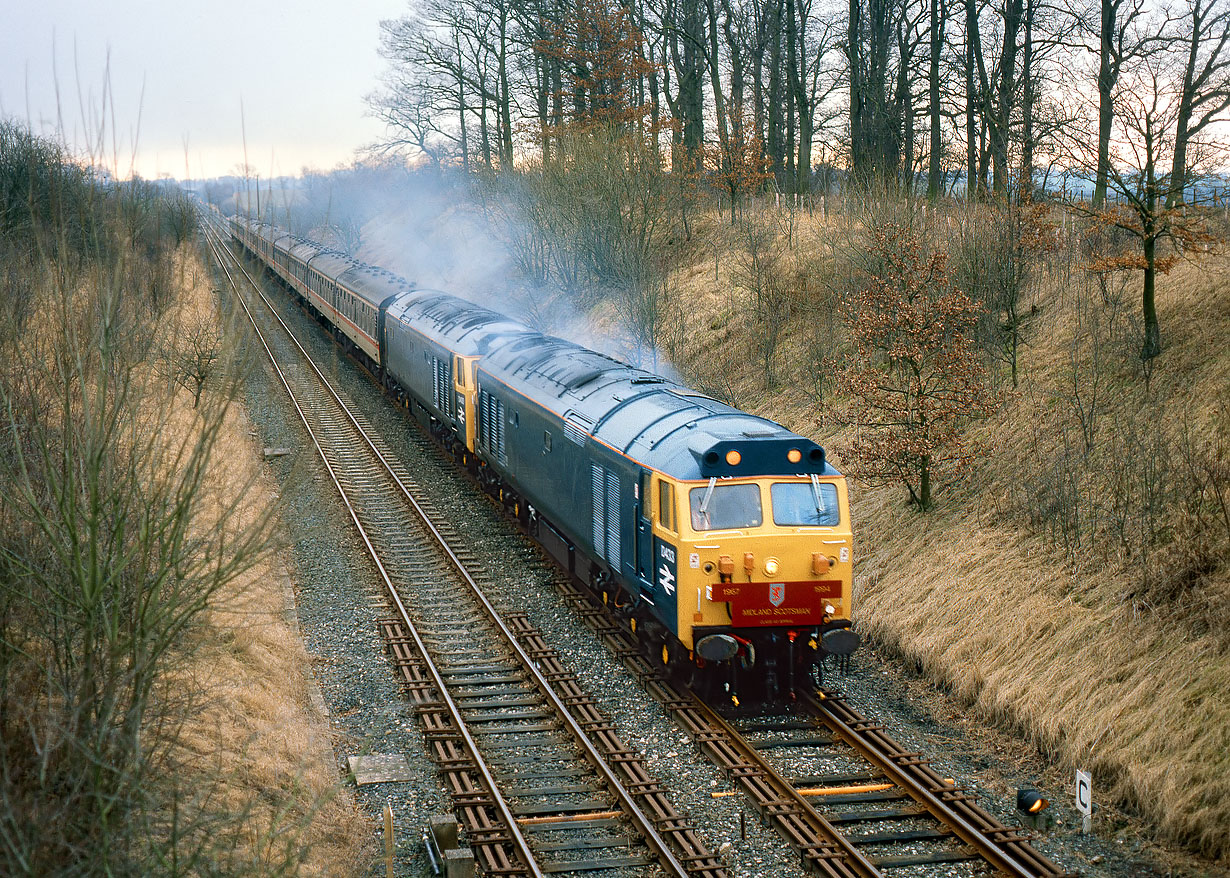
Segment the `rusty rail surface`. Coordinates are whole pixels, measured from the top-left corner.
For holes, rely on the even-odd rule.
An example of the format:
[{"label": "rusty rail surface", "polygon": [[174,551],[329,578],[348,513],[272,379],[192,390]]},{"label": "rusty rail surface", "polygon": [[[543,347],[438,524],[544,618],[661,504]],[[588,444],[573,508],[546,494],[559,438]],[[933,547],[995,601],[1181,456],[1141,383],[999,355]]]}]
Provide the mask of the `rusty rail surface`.
[{"label": "rusty rail surface", "polygon": [[[725,878],[727,871],[646,770],[642,757],[622,742],[609,722],[522,614],[502,618],[456,551],[424,505],[413,496],[406,479],[379,448],[275,312],[276,317],[364,448],[418,519],[419,525],[460,579],[517,662],[516,680],[502,674],[504,667],[474,663],[473,657],[438,663],[415,622],[362,515],[330,457],[337,452],[318,436],[245,301],[237,296],[317,450],[379,574],[396,617],[379,626],[415,708],[478,865],[485,874],[513,876],[643,867],[655,863],[670,875]],[[603,780],[604,800],[575,800],[593,787],[558,782],[578,772],[575,768],[536,773],[535,778],[557,782],[506,795],[491,760],[483,756],[483,737],[489,748],[494,735],[521,735],[513,744],[533,747],[560,727],[568,730],[582,761]],[[580,860],[558,860],[540,866],[541,852],[606,849],[630,846],[626,836],[587,837],[579,841],[534,844],[527,835],[539,830],[626,829],[630,822],[637,840],[652,851],[652,860],[639,856],[605,856]],[[523,680],[533,683],[535,695],[505,695],[496,688],[472,698],[458,693],[485,684],[499,686]],[[562,802],[537,807],[532,816],[509,801],[517,796],[559,792]],[[238,286],[227,266],[218,247],[210,241],[216,259],[238,294]],[[235,260],[258,295],[265,299],[253,277]],[[537,702],[549,703],[550,711],[539,710]],[[516,722],[550,718],[547,723]]]}]

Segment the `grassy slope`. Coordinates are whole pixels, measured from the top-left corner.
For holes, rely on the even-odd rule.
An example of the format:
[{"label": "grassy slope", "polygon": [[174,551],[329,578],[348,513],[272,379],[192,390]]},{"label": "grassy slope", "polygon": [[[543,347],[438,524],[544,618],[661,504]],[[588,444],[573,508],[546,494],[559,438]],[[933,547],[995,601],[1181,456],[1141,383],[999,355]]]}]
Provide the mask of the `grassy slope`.
[{"label": "grassy slope", "polygon": [[[311,704],[309,658],[294,620],[286,614],[291,582],[282,558],[273,555],[228,584],[211,609],[193,653],[192,680],[206,689],[206,707],[184,723],[181,740],[189,772],[198,768],[211,788],[213,804],[230,813],[246,814],[247,850],[238,855],[259,864],[267,854],[265,833],[290,831],[308,851],[299,875],[345,875],[363,872],[373,853],[365,848],[368,832],[351,796],[342,788],[334,760],[328,719]],[[254,517],[277,498],[244,407],[235,403],[229,411],[218,444],[209,488],[223,508],[237,492],[247,491],[242,518]],[[192,251],[185,286],[185,309],[209,315],[213,296],[208,273]],[[191,409],[191,397],[181,389],[185,409]]]},{"label": "grassy slope", "polygon": [[[997,453],[967,485],[941,496],[937,510],[923,517],[905,507],[903,489],[856,487],[856,618],[862,629],[943,684],[979,714],[1019,730],[1067,767],[1092,769],[1098,788],[1155,821],[1165,834],[1213,858],[1230,856],[1230,656],[1217,630],[1227,631],[1230,587],[1224,566],[1201,590],[1202,616],[1210,621],[1212,634],[1189,635],[1182,612],[1121,599],[1140,575],[1131,562],[1069,566],[1054,543],[1003,510],[1019,471],[1053,450],[1036,446],[1040,409],[1055,405],[1053,389],[1060,387],[1076,329],[1073,292],[1054,282],[1039,296],[1040,316],[1022,357],[1022,390],[986,429]],[[1217,256],[1181,266],[1159,282],[1158,303],[1166,351],[1153,379],[1153,404],[1131,404],[1140,382],[1127,366],[1112,370],[1102,391],[1106,425],[1131,417],[1173,425],[1188,406],[1198,430],[1218,429],[1230,407],[1230,257]],[[807,382],[786,380],[773,392],[766,391],[749,343],[749,323],[735,313],[731,277],[737,259],[721,245],[700,247],[675,277],[680,301],[686,302],[688,336],[681,358],[707,376],[724,375],[739,404],[834,446],[844,437]],[[815,329],[796,323],[782,344],[782,374],[803,375]],[[802,253],[824,254],[833,243],[834,219],[808,221],[800,231]],[[1135,278],[1127,302],[1137,307]],[[715,281],[714,248],[722,252]],[[714,222],[705,235],[725,234]]]}]

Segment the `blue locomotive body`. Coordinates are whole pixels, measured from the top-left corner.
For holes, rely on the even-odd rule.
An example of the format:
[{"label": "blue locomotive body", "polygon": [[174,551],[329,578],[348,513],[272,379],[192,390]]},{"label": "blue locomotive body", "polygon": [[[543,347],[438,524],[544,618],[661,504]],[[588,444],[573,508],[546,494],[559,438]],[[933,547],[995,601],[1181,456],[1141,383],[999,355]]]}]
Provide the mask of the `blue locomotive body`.
[{"label": "blue locomotive body", "polygon": [[779,698],[830,655],[846,656],[859,645],[850,623],[852,542],[845,482],[814,442],[678,384],[564,340],[540,334],[496,312],[439,291],[421,290],[403,279],[263,224],[232,218],[233,239],[268,266],[361,359],[386,386],[568,572],[621,611],[648,650],[667,664],[716,677],[732,697]]}]

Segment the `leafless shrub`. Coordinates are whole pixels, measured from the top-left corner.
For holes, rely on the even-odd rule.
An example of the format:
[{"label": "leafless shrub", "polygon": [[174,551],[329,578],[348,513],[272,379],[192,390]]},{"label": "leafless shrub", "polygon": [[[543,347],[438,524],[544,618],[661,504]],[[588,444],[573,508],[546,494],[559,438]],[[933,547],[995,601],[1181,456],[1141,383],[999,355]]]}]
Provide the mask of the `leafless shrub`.
[{"label": "leafless shrub", "polygon": [[750,315],[755,328],[754,343],[760,358],[766,386],[771,389],[776,385],[776,358],[780,339],[790,317],[795,297],[789,285],[789,278],[785,276],[786,260],[775,244],[776,229],[751,218],[742,221],[739,227],[739,242],[733,279],[735,286],[745,294],[744,308]]},{"label": "leafless shrub", "polygon": [[1025,327],[1038,312],[1037,305],[1029,301],[1036,281],[1041,257],[1054,247],[1053,226],[1047,221],[1047,210],[1043,205],[1013,201],[1001,201],[989,204],[972,206],[954,222],[954,283],[986,309],[978,331],[982,347],[1008,367],[1013,389],[1019,386],[1018,366],[1021,348],[1026,341]]},{"label": "leafless shrub", "polygon": [[[208,477],[224,418],[238,386],[235,371],[188,411],[154,366],[170,293],[170,244],[147,221],[157,207],[123,202],[154,190],[63,195],[100,213],[78,221],[103,243],[69,239],[55,210],[36,203],[27,215],[26,241],[59,240],[55,250],[40,247],[25,287],[25,331],[0,333],[0,740],[0,875],[293,874],[303,855],[291,821],[275,815],[262,824],[249,819],[268,810],[261,802],[236,809],[210,799],[211,782],[189,784],[176,749],[181,722],[199,706],[202,692],[182,671],[204,611],[222,586],[270,552],[271,517],[236,514],[243,497],[215,493]],[[58,154],[27,151],[15,161],[60,161]],[[6,268],[5,293],[18,290]],[[11,160],[0,141],[0,166]]]},{"label": "leafless shrub", "polygon": [[219,369],[223,340],[216,313],[192,313],[176,322],[169,341],[163,344],[160,358],[162,371],[173,383],[189,391],[193,397],[193,407],[198,408],[206,385]]}]

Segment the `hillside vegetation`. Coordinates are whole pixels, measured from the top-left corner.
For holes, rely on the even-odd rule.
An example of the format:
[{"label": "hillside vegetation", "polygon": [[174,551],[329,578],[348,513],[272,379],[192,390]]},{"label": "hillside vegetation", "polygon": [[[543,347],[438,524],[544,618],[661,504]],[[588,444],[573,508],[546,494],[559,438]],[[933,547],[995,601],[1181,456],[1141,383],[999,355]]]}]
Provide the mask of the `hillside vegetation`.
[{"label": "hillside vegetation", "polygon": [[[73,157],[16,125],[0,123],[0,572],[0,875],[268,875],[349,871],[357,856],[352,803],[331,796],[338,780],[320,721],[307,708],[304,653],[280,614],[284,598],[272,557],[276,520],[234,400],[245,370],[193,242],[194,209],[181,194],[141,182],[103,183]],[[312,852],[313,843],[327,839],[332,853]]]},{"label": "hillside vegetation", "polygon": [[[674,371],[696,388],[819,440],[854,481],[857,625],[875,641],[953,692],[973,712],[1016,731],[1064,767],[1093,770],[1099,791],[1154,822],[1163,836],[1213,859],[1230,856],[1230,352],[1230,258],[1215,249],[1230,224],[1223,209],[1176,208],[1173,214],[1198,233],[1182,249],[1167,243],[1156,293],[1161,354],[1146,349],[1137,241],[1064,202],[924,200],[872,189],[804,198],[749,195],[732,211],[728,199],[643,160],[640,144],[600,130],[576,135],[568,161],[528,164],[512,176],[478,179],[389,164],[334,175],[351,200],[362,204],[362,176],[382,181],[354,242],[359,256],[651,369]],[[311,228],[298,205],[325,200],[327,178],[316,178],[275,204],[269,218]]]},{"label": "hillside vegetation", "polygon": [[[1092,770],[1098,787],[1156,823],[1164,834],[1213,859],[1230,855],[1230,377],[1230,256],[1190,254],[1158,285],[1158,304],[1165,353],[1151,362],[1140,358],[1139,272],[1099,270],[1084,256],[1097,229],[1076,226],[1057,212],[1044,215],[1049,244],[1030,260],[1019,289],[1020,343],[1016,388],[1004,353],[1005,320],[994,314],[1005,262],[1004,207],[934,208],[875,200],[848,202],[830,213],[749,209],[738,224],[709,214],[696,239],[678,250],[663,346],[695,384],[823,442],[837,465],[854,472],[857,625],[872,638],[952,691],[976,713],[1017,730],[1068,768]],[[953,283],[987,308],[979,339],[997,401],[991,416],[968,419],[959,440],[977,453],[922,512],[900,480],[859,478],[860,462],[853,454],[862,422],[841,380],[857,315],[844,305],[877,274],[870,231],[887,223],[910,228],[926,250],[945,254]]]}]

